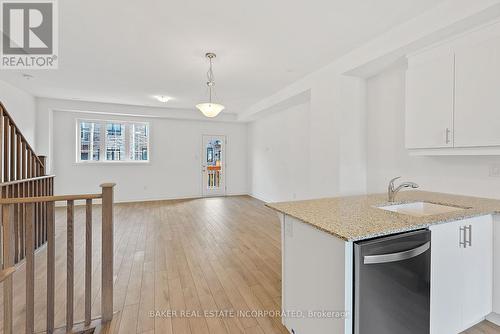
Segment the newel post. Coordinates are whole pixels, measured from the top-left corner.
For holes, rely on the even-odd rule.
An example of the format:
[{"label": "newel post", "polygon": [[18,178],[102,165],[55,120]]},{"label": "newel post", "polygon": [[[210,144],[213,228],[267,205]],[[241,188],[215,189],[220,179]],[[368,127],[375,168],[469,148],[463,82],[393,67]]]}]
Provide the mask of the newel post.
[{"label": "newel post", "polygon": [[102,258],[101,267],[102,276],[101,281],[102,287],[101,302],[102,322],[106,322],[112,320],[113,314],[113,249],[114,249],[113,242],[113,189],[115,185],[114,183],[101,184],[102,192]]},{"label": "newel post", "polygon": [[45,176],[47,171],[46,164],[47,160],[47,156],[42,155],[38,156],[42,164],[41,169],[41,176]]}]

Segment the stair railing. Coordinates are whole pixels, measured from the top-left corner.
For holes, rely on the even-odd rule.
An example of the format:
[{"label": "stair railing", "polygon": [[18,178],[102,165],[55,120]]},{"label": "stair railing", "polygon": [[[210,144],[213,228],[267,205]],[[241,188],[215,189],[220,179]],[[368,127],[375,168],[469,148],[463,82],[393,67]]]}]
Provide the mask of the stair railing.
[{"label": "stair railing", "polygon": [[37,203],[47,203],[46,233],[47,237],[46,261],[47,281],[46,292],[47,296],[45,333],[53,333],[55,329],[55,241],[55,202],[66,202],[67,207],[66,238],[67,261],[66,266],[66,332],[73,332],[74,326],[74,221],[74,207],[75,201],[85,201],[86,210],[85,219],[85,285],[84,289],[85,317],[83,325],[85,329],[91,328],[92,256],[92,209],[93,200],[102,199],[101,241],[101,322],[109,322],[113,316],[113,183],[101,184],[102,192],[97,194],[28,197],[0,199],[0,204],[2,211],[2,226],[3,268],[0,273],[0,282],[3,282],[3,334],[20,333],[19,329],[13,330],[13,306],[15,299],[13,295],[13,277],[16,271],[14,261],[13,232],[14,219],[16,205],[24,205],[23,219],[25,223],[26,249],[25,257],[26,275],[25,293],[26,299],[25,333],[31,334],[35,332],[34,290],[35,274],[35,212]]},{"label": "stair railing", "polygon": [[[9,194],[9,196],[1,198],[30,198],[50,196],[53,195],[54,187],[54,175],[45,175],[31,178],[0,183],[0,192],[4,194]],[[17,263],[25,259],[26,249],[26,237],[25,232],[26,228],[25,217],[26,203],[14,204],[13,211],[13,244],[14,262]],[[34,208],[34,219],[35,249],[45,244],[47,240],[47,232],[48,206],[48,202],[38,202],[33,204]]]},{"label": "stair railing", "polygon": [[[33,149],[1,102],[0,104],[0,198],[21,198],[28,197],[49,196],[53,194],[54,190],[54,175],[46,175],[46,156],[37,156]],[[19,203],[13,208],[14,216],[13,233],[14,261],[17,263],[25,258],[25,224],[23,220],[25,208],[25,203]],[[38,248],[46,242],[47,203],[34,203],[34,209],[35,248]]]}]

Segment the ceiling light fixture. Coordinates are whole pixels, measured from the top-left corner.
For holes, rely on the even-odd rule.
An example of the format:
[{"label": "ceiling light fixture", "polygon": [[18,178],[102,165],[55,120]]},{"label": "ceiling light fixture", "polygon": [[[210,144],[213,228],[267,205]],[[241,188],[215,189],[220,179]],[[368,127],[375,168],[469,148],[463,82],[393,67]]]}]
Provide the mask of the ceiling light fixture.
[{"label": "ceiling light fixture", "polygon": [[155,96],[155,98],[159,101],[163,103],[166,103],[171,100],[171,98],[167,96],[159,95],[160,96]]},{"label": "ceiling light fixture", "polygon": [[[223,105],[212,102],[212,95],[215,95],[215,84],[213,71],[212,66],[212,62],[216,55],[215,53],[206,53],[206,57],[209,61],[209,69],[207,73],[207,80],[208,78],[207,84],[209,92],[209,102],[197,104],[196,108],[200,110],[205,116],[210,118],[215,117],[225,108]],[[214,92],[213,94],[212,89]]]}]

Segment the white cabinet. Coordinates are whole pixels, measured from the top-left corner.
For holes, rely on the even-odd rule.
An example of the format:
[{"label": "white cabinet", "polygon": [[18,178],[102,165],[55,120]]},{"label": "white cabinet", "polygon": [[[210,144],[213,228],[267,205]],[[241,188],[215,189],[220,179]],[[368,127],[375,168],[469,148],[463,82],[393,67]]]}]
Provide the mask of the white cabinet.
[{"label": "white cabinet", "polygon": [[442,43],[417,54],[408,57],[408,68],[406,82],[406,148],[417,154],[421,151],[423,155],[455,154],[465,155],[470,154],[500,155],[500,95],[498,91],[500,84],[500,23],[495,23],[475,30],[447,42]]},{"label": "white cabinet", "polygon": [[[493,259],[494,263],[493,268],[494,268],[494,272],[493,300],[493,312],[499,315],[497,318],[498,321],[500,321],[500,219],[500,215],[495,215],[494,218],[493,235],[494,233],[494,252]],[[500,322],[498,324],[500,325]]]},{"label": "white cabinet", "polygon": [[435,148],[452,147],[453,108],[454,56],[451,52],[441,55],[430,54],[413,61],[411,66],[406,74],[406,147],[411,149],[416,148]]},{"label": "white cabinet", "polygon": [[470,327],[481,320],[492,311],[493,243],[492,216],[488,215],[459,221],[432,226],[431,280],[431,334],[456,334]]},{"label": "white cabinet", "polygon": [[458,244],[460,228],[464,222],[461,221],[438,225],[431,227],[431,300],[431,334],[444,334],[459,333],[461,325],[461,320],[462,312],[461,308],[462,298],[461,294],[464,283],[463,277],[461,273],[462,265],[461,251]]},{"label": "white cabinet", "polygon": [[491,216],[485,216],[464,221],[465,224],[469,224],[470,229],[466,231],[469,235],[470,243],[467,247],[462,249],[464,266],[462,269],[464,280],[462,322],[465,329],[472,326],[492,311],[493,277],[493,239],[492,220]]},{"label": "white cabinet", "polygon": [[499,91],[500,83],[500,31],[497,36],[484,40],[479,43],[462,48],[456,50],[456,70],[455,127],[455,147],[496,146],[500,145],[500,95]]}]

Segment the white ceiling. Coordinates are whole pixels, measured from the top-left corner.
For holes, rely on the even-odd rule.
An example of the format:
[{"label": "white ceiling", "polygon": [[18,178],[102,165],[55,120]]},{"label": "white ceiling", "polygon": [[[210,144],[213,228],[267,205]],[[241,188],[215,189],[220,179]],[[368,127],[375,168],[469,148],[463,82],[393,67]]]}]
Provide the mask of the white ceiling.
[{"label": "white ceiling", "polygon": [[227,112],[239,112],[294,81],[334,60],[382,33],[438,5],[444,0],[254,0],[249,1],[233,0],[130,1],[118,0],[58,0],[60,11],[60,46],[59,69],[30,71],[34,78],[26,81],[19,71],[0,71],[0,78],[37,96],[128,104],[166,106],[152,99],[152,95],[167,95],[173,98],[168,107],[193,109],[194,104],[206,99],[205,76],[208,64],[203,56],[207,50],[218,54],[214,66],[218,97],[227,107]]}]

